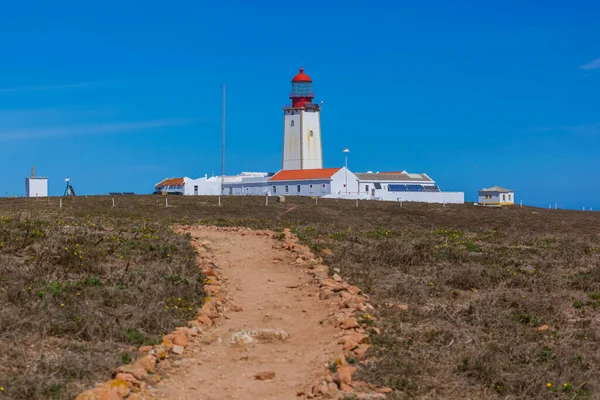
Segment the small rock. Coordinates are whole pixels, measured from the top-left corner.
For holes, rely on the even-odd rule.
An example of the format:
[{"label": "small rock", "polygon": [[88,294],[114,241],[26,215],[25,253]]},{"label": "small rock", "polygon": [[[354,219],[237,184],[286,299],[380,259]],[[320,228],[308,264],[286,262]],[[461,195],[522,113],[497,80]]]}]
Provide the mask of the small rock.
[{"label": "small rock", "polygon": [[334,275],[333,273],[332,279],[337,282],[342,282],[343,280],[339,274],[335,273]]},{"label": "small rock", "polygon": [[380,388],[376,389],[376,392],[381,393],[390,393],[394,391],[391,388],[387,387],[382,387],[384,388]]},{"label": "small rock", "polygon": [[213,323],[211,319],[207,316],[205,315],[201,315],[196,318],[196,321],[205,326],[209,328],[213,325]]},{"label": "small rock", "polygon": [[187,347],[189,343],[187,336],[182,332],[180,331],[176,331],[173,338],[172,342],[174,345],[178,345],[183,347]]},{"label": "small rock", "polygon": [[149,373],[153,373],[155,371],[155,367],[157,360],[153,355],[147,355],[135,361],[134,365],[136,365],[142,368],[147,372]]},{"label": "small rock", "polygon": [[128,373],[117,373],[115,376],[115,380],[121,380],[127,382],[127,384],[131,387],[135,386],[138,387],[141,385],[141,381],[135,378],[132,374]]},{"label": "small rock", "polygon": [[536,327],[536,331],[545,331],[549,330],[549,326],[545,324],[541,326],[537,328]]},{"label": "small rock", "polygon": [[174,345],[172,349],[171,348],[171,352],[175,354],[180,355],[184,353],[184,347],[179,345]]},{"label": "small rock", "polygon": [[270,371],[268,372],[261,372],[255,375],[254,378],[258,380],[271,380],[275,378],[275,372]]},{"label": "small rock", "polygon": [[340,328],[346,330],[351,329],[359,327],[358,321],[354,317],[350,317],[342,321]]}]

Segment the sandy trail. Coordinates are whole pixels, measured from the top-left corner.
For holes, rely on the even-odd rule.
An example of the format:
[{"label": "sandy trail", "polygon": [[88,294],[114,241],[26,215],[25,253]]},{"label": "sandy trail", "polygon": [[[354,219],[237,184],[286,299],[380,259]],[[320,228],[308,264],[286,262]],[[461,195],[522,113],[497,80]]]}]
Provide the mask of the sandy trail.
[{"label": "sandy trail", "polygon": [[[264,236],[244,235],[233,232],[222,232],[193,227],[190,232],[195,239],[195,245],[208,241],[205,245],[213,256],[217,271],[223,275],[228,296],[232,303],[243,308],[238,312],[227,311],[224,318],[201,338],[190,344],[185,353],[162,372],[163,380],[155,386],[152,394],[160,399],[254,399],[295,399],[298,391],[310,384],[339,352],[337,341],[339,331],[330,325],[325,327],[319,322],[336,310],[329,302],[319,300],[317,286],[301,267],[293,264],[292,253],[272,247],[276,240]],[[281,328],[291,336],[285,341],[260,342],[244,346],[235,346],[228,342],[234,331],[258,329],[262,328]],[[273,380],[258,380],[253,377],[260,372],[276,372]]]}]

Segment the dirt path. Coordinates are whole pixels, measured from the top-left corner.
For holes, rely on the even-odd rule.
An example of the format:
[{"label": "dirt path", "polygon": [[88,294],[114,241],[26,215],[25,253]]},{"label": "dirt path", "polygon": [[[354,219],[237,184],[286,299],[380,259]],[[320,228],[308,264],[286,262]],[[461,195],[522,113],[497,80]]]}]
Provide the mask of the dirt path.
[{"label": "dirt path", "polygon": [[[184,354],[163,372],[163,380],[153,388],[152,394],[159,399],[254,399],[296,399],[298,392],[311,383],[340,351],[337,343],[340,331],[332,326],[319,324],[337,309],[332,303],[319,300],[319,289],[302,267],[293,264],[292,252],[273,248],[275,240],[265,236],[243,235],[233,232],[223,232],[192,227],[189,231],[195,239],[196,244],[203,243],[212,255],[216,270],[223,276],[229,301],[243,310],[235,312],[227,311],[218,324],[188,346]],[[260,341],[245,345],[233,344],[229,341],[235,332],[259,330],[264,328],[281,329],[290,335],[286,340]],[[255,375],[262,372],[276,372],[273,380],[256,380]]]}]

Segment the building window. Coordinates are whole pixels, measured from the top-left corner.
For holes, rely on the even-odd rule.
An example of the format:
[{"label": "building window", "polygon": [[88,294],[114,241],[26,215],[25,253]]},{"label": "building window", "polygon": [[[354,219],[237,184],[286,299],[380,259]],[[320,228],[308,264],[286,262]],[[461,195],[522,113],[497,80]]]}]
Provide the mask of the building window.
[{"label": "building window", "polygon": [[313,186],[311,183],[309,186],[309,192],[312,193],[313,193],[314,189],[313,190]]},{"label": "building window", "polygon": [[275,194],[277,193],[276,188],[276,186],[273,186],[273,191],[272,189],[274,195]]},{"label": "building window", "polygon": [[324,194],[326,191],[326,189],[325,184],[322,184],[321,192],[322,191]]},{"label": "building window", "polygon": [[313,130],[310,130],[310,137],[313,137]]},{"label": "building window", "polygon": [[365,185],[365,192],[367,192],[368,194],[369,189],[369,185]]},{"label": "building window", "polygon": [[297,192],[300,193],[301,191],[301,185],[297,185]]},{"label": "building window", "polygon": [[288,193],[289,189],[290,188],[286,185],[284,189],[285,189],[285,193]]},{"label": "building window", "polygon": [[512,201],[512,196],[510,193],[508,196],[508,200],[509,202]]},{"label": "building window", "polygon": [[502,201],[505,202],[506,200],[506,195],[503,194],[502,197]]},{"label": "building window", "polygon": [[290,126],[293,127],[294,127],[294,120],[292,120]]}]

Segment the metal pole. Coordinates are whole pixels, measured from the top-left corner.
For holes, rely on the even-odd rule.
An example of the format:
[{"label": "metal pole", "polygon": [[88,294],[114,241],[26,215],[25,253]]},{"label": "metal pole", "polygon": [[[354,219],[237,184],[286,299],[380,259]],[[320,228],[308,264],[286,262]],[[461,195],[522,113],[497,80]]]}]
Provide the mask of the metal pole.
[{"label": "metal pole", "polygon": [[116,199],[112,198],[112,207],[115,207],[115,200]]},{"label": "metal pole", "polygon": [[348,158],[346,153],[345,158],[345,182],[346,194],[348,194],[348,186],[347,175],[347,160]]},{"label": "metal pole", "polygon": [[[224,192],[224,186],[225,164],[225,135],[226,129],[225,131],[226,123],[226,86],[227,85],[223,84],[222,89],[222,156],[221,187],[221,196]],[[219,200],[219,206],[220,204],[220,198]]]},{"label": "metal pole", "polygon": [[522,200],[520,200],[520,206],[522,209],[523,205]]},{"label": "metal pole", "polygon": [[221,196],[219,196],[218,199],[218,205],[221,206]]},{"label": "metal pole", "polygon": [[268,196],[267,194],[266,199],[265,205],[268,206]]},{"label": "metal pole", "polygon": [[62,208],[62,199],[63,198],[59,199],[59,208]]},{"label": "metal pole", "polygon": [[359,202],[357,197],[356,202],[356,208],[358,208],[358,202]]}]

